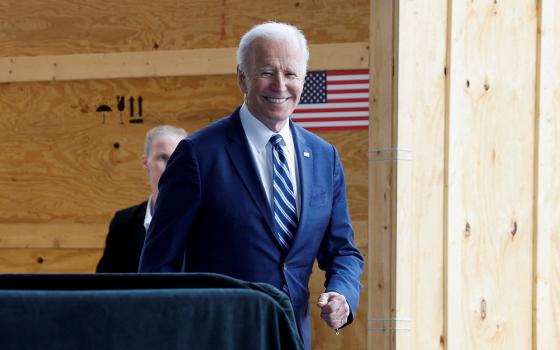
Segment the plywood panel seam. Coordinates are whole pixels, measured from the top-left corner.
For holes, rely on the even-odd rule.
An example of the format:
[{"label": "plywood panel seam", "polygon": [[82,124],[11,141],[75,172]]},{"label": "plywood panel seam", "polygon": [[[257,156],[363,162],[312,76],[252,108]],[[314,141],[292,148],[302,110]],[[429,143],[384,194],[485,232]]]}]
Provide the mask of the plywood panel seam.
[{"label": "plywood panel seam", "polygon": [[533,233],[532,250],[533,254],[532,265],[533,280],[532,289],[532,308],[531,322],[532,346],[533,350],[537,350],[539,345],[538,330],[538,318],[539,314],[538,295],[539,269],[538,261],[539,257],[538,249],[539,247],[538,243],[540,238],[539,231],[539,217],[538,213],[539,203],[539,184],[540,140],[540,109],[541,97],[542,51],[542,10],[541,1],[537,1],[537,10],[536,51],[536,61],[535,100],[534,107],[535,111],[534,144],[534,153],[533,170],[534,174],[533,189],[534,193],[533,204],[533,228],[532,226]]},{"label": "plywood panel seam", "polygon": [[443,179],[444,185],[443,192],[443,211],[442,215],[443,227],[443,252],[442,256],[443,276],[442,280],[443,300],[443,307],[442,314],[443,325],[442,334],[440,338],[440,344],[443,349],[449,349],[448,339],[449,335],[449,316],[448,318],[449,302],[448,288],[449,280],[449,175],[449,169],[450,155],[449,151],[450,145],[450,109],[451,83],[450,76],[451,71],[452,33],[452,10],[453,0],[447,0],[447,7],[446,42],[446,63],[444,68],[445,80],[444,105],[444,140]]}]

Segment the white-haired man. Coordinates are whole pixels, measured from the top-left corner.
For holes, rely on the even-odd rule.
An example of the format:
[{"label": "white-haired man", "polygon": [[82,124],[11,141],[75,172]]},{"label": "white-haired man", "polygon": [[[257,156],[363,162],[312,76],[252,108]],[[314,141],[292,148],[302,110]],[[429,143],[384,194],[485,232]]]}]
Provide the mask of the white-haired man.
[{"label": "white-haired man", "polygon": [[310,348],[309,280],[315,259],[325,272],[325,292],[319,296],[318,305],[321,309],[321,316],[330,327],[338,329],[351,322],[358,306],[361,286],[359,280],[363,270],[363,258],[355,245],[346,199],[344,174],[335,147],[290,121],[290,116],[298,104],[303,88],[309,54],[305,37],[297,28],[288,24],[269,22],[254,27],[242,37],[237,54],[237,74],[239,87],[245,96],[244,103],[232,115],[201,130],[179,144],[160,183],[160,198],[155,208],[154,220],[146,238],[140,265],[141,272],[169,272],[176,271],[220,273],[244,280],[269,283],[286,292],[291,301],[298,326],[306,347]]}]

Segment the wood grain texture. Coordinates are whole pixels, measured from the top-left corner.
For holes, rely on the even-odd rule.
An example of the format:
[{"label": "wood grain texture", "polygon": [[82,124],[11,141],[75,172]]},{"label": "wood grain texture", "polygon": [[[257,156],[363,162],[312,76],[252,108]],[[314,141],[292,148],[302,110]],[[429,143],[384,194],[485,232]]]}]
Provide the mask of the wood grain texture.
[{"label": "wood grain texture", "polygon": [[398,43],[395,22],[399,19],[394,7],[395,2],[371,0],[370,39],[371,43],[370,58],[370,74],[375,79],[370,91],[369,146],[368,150],[369,172],[369,197],[368,216],[369,220],[368,263],[368,349],[395,349],[395,332],[385,329],[394,327],[394,293],[394,276],[391,272],[395,262],[392,240],[395,230],[392,219],[393,212],[396,205],[396,198],[394,194],[394,165],[392,161],[375,161],[371,158],[385,150],[394,149],[392,120],[397,111],[393,104],[396,100],[397,85],[394,79],[394,59]]},{"label": "wood grain texture", "polygon": [[94,272],[102,253],[101,249],[90,248],[84,249],[25,249],[19,248],[15,249],[7,248],[0,248],[0,273],[87,273]]},{"label": "wood grain texture", "polygon": [[[398,235],[396,246],[397,254],[409,254],[408,262],[410,266],[404,268],[396,280],[400,300],[397,309],[397,328],[405,329],[397,332],[397,349],[441,349],[445,346],[442,341],[444,333],[444,220],[444,180],[446,101],[446,78],[445,71],[447,52],[447,1],[413,2],[402,1],[399,8],[399,31],[398,82],[399,90],[398,121],[398,148],[400,152],[397,172],[402,179],[398,189],[401,196],[397,211]],[[397,256],[397,263],[404,265],[406,258]],[[409,242],[408,248],[404,243]]]},{"label": "wood grain texture", "polygon": [[[144,137],[149,128],[164,123],[180,126],[191,132],[230,113],[240,99],[234,77],[201,77],[195,78],[142,79],[51,83],[12,84],[0,85],[0,109],[4,117],[0,121],[0,135],[5,152],[0,153],[0,163],[10,165],[0,170],[0,187],[5,195],[0,198],[1,218],[4,223],[51,223],[55,222],[90,223],[108,222],[114,210],[140,202],[149,194],[146,178],[141,165]],[[123,125],[116,107],[116,99],[118,95],[143,97],[143,124],[129,124],[128,110],[123,112]],[[107,112],[105,125],[95,106],[104,102],[113,106],[113,112]]]},{"label": "wood grain texture", "polygon": [[532,344],[533,227],[535,114],[537,7],[536,1],[525,0],[513,2],[471,2],[452,7],[449,127],[448,259],[447,297],[448,333],[448,349],[530,349]]},{"label": "wood grain texture", "polygon": [[541,2],[539,17],[541,32],[539,52],[539,83],[537,87],[538,97],[537,154],[535,170],[538,175],[535,188],[537,194],[535,216],[535,250],[536,260],[534,274],[535,285],[533,327],[535,333],[533,337],[533,349],[556,348],[560,346],[560,217],[557,212],[560,207],[560,82],[558,75],[560,67],[560,5],[556,2]]},{"label": "wood grain texture", "polygon": [[[155,77],[236,74],[236,48],[215,48],[208,49],[174,50],[92,54],[79,54],[11,57],[0,57],[0,82],[24,82],[78,80]],[[368,45],[364,43],[342,43],[340,44],[324,44],[310,45],[310,58],[308,66],[309,70],[368,69]]]},{"label": "wood grain texture", "polygon": [[101,2],[93,0],[53,0],[46,2],[30,0],[5,0],[0,3],[0,45],[3,56],[28,56],[139,51],[169,50],[236,47],[242,34],[257,23],[274,20],[292,23],[302,29],[311,44],[354,42],[368,41],[369,5],[368,0],[351,0],[342,2],[335,0],[305,0],[282,2],[256,2],[241,0],[163,0],[156,2],[145,0],[109,0]]},{"label": "wood grain texture", "polygon": [[108,228],[108,224],[75,224],[71,223],[53,224],[23,224],[0,224],[0,248],[53,248],[57,249],[76,248],[103,248]]}]

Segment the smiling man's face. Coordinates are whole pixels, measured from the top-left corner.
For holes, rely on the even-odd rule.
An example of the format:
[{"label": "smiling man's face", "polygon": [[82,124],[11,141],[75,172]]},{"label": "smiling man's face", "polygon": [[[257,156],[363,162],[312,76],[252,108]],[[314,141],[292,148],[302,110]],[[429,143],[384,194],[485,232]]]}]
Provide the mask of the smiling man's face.
[{"label": "smiling man's face", "polygon": [[245,95],[245,100],[247,107],[251,113],[271,130],[277,132],[285,125],[299,102],[305,79],[305,71],[302,54],[295,43],[270,39],[258,38],[251,45],[251,52],[246,73],[238,70],[238,80],[240,88]]}]

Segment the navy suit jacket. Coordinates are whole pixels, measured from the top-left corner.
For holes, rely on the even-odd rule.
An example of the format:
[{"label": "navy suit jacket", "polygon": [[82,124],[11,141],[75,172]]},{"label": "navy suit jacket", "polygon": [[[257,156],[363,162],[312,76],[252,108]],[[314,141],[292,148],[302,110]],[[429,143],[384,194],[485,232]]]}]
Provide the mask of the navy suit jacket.
[{"label": "navy suit jacket", "polygon": [[310,347],[309,280],[315,259],[321,269],[325,271],[325,290],[337,292],[345,296],[351,310],[350,323],[358,306],[361,286],[359,281],[363,268],[363,258],[355,245],[346,199],[344,174],[335,147],[290,121],[294,141],[299,172],[299,188],[301,199],[301,208],[298,228],[291,248],[287,255],[283,253],[273,231],[272,211],[263,188],[237,109],[231,116],[217,122],[182,140],[171,157],[159,183],[159,193],[152,222],[148,231],[140,263],[140,272],[214,272],[253,282],[266,282],[280,289],[287,287],[301,334],[307,347]]},{"label": "navy suit jacket", "polygon": [[104,251],[96,269],[97,273],[137,273],[138,267],[146,232],[144,225],[144,221],[147,207],[147,200],[141,204],[117,211],[110,223]]}]

